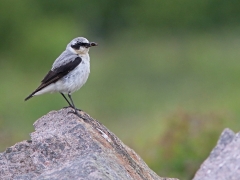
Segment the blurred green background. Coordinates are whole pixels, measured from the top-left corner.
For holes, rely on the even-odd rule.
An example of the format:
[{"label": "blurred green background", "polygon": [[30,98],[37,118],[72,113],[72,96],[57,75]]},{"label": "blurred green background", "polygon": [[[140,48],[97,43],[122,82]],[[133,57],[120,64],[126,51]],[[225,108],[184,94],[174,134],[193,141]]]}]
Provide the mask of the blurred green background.
[{"label": "blurred green background", "polygon": [[32,124],[39,118],[52,110],[57,110],[67,105],[63,98],[58,94],[48,94],[35,97],[27,102],[23,101],[38,85],[55,60],[74,37],[83,36],[100,45],[90,49],[91,63],[91,73],[87,83],[81,90],[73,94],[76,105],[100,121],[119,137],[126,144],[136,151],[153,170],[161,176],[176,177],[183,179],[191,179],[196,171],[215,145],[220,134],[226,126],[237,132],[240,128],[240,33],[240,1],[234,0],[197,0],[147,1],[143,0],[133,1],[124,0],[120,1],[103,0],[99,1],[55,0],[0,0],[0,7],[0,113],[0,150],[4,152],[5,148],[25,139],[30,139],[29,134],[34,130]]}]

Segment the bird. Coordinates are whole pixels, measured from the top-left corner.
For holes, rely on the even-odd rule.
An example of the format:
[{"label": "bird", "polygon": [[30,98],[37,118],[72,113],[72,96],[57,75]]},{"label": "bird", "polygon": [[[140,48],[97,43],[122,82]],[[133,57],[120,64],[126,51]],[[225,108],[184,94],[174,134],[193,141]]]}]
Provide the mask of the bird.
[{"label": "bird", "polygon": [[[66,100],[70,107],[75,110],[70,112],[80,116],[77,111],[81,109],[77,109],[73,101],[71,94],[76,91],[80,89],[86,82],[90,73],[90,57],[88,53],[90,48],[90,47],[97,46],[97,43],[93,42],[89,42],[86,38],[82,37],[75,38],[67,44],[66,48],[54,62],[51,69],[42,80],[40,85],[30,95],[25,98],[25,102],[34,96],[49,93],[59,92],[65,100]],[[66,94],[68,95],[69,100],[67,99]]]}]

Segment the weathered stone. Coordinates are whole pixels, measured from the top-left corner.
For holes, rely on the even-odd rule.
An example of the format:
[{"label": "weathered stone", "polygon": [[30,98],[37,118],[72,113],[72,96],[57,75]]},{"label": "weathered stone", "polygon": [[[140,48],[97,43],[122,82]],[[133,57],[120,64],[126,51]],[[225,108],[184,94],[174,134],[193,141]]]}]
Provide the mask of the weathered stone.
[{"label": "weathered stone", "polygon": [[134,151],[125,145],[111,132],[104,126],[96,120],[92,119],[88,114],[81,112],[83,118],[80,118],[73,114],[67,114],[71,109],[68,108],[57,111],[52,111],[38,120],[34,124],[35,132],[31,133],[31,140],[20,142],[9,148],[4,152],[0,154],[0,179],[6,179],[28,180],[32,179],[41,180],[54,180],[69,179],[73,180],[77,179],[82,180],[174,180],[171,178],[162,178],[152,171]]},{"label": "weathered stone", "polygon": [[229,129],[225,129],[221,135],[219,140],[216,146],[212,151],[209,156],[204,162],[201,166],[201,167],[197,172],[193,180],[239,180],[240,178],[240,135],[239,133],[235,134],[234,132]]}]

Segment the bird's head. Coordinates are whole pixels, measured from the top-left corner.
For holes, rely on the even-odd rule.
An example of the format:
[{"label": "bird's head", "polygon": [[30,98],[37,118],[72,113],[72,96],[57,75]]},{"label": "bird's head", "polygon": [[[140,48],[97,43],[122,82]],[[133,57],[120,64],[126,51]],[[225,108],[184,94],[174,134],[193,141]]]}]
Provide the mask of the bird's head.
[{"label": "bird's head", "polygon": [[71,51],[72,52],[76,54],[84,54],[88,53],[90,47],[95,46],[97,46],[97,43],[93,42],[89,42],[86,38],[82,37],[78,37],[74,39],[67,45],[66,49]]}]

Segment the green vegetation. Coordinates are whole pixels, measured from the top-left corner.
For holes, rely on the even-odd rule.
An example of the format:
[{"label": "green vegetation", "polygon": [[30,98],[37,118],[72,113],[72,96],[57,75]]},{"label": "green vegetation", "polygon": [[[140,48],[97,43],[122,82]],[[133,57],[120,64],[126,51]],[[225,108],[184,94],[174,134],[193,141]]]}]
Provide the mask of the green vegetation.
[{"label": "green vegetation", "polygon": [[154,1],[150,3],[143,1],[130,2],[126,1],[112,1],[108,0],[92,2],[66,1],[46,0],[32,1],[2,0],[0,4],[0,38],[0,83],[0,147],[1,151],[19,141],[29,138],[29,133],[33,131],[33,121],[52,110],[58,110],[67,104],[59,94],[48,94],[36,97],[26,102],[22,100],[38,86],[40,81],[51,66],[53,61],[65,48],[66,44],[75,37],[82,36],[99,43],[99,47],[91,49],[91,75],[86,85],[79,91],[73,94],[76,105],[100,121],[119,137],[126,144],[135,150],[155,172],[162,176],[175,177],[182,179],[190,179],[214,146],[222,130],[227,127],[239,132],[240,122],[240,100],[240,83],[239,79],[240,69],[240,42],[239,27],[240,14],[238,1],[196,1],[184,0],[180,5],[178,1]]}]

